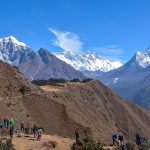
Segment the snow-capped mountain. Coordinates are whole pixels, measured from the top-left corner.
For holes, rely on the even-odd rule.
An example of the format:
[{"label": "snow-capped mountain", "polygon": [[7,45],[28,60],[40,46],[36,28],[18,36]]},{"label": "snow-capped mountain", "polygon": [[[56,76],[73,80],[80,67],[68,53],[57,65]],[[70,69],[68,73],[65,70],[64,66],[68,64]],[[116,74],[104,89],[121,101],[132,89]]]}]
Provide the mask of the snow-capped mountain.
[{"label": "snow-capped mountain", "polygon": [[123,65],[120,62],[116,61],[117,62],[112,62],[100,56],[93,52],[87,52],[76,54],[78,53],[66,52],[56,52],[58,53],[53,53],[55,56],[64,61],[76,69],[82,71],[88,70],[89,71],[98,71],[107,72],[111,70],[113,70],[120,67],[121,66]]},{"label": "snow-capped mountain", "polygon": [[87,78],[80,71],[76,70],[72,67],[63,61],[59,59],[50,53],[48,50],[42,49],[36,52],[34,51],[28,46],[24,43],[18,41],[15,37],[11,36],[9,37],[8,37],[0,39],[0,60],[12,65],[13,66],[17,66],[26,77],[31,80],[36,79],[42,79],[57,78],[72,79],[77,78],[82,79]]},{"label": "snow-capped mountain", "polygon": [[[82,71],[88,70],[89,71],[99,71],[106,72],[117,68],[121,66],[122,64],[119,62],[112,62],[108,60],[101,57],[101,56],[94,54],[96,53],[89,52],[77,54],[69,52],[64,52],[60,53],[54,53],[55,56],[60,59],[64,61],[76,69]],[[13,65],[17,66],[21,63],[26,61],[26,59],[31,58],[32,58],[35,52],[28,46],[24,43],[19,41],[14,37],[12,36],[11,36],[4,38],[0,39],[0,59],[3,61]]]},{"label": "snow-capped mountain", "polygon": [[138,51],[128,62],[121,67],[115,70],[105,73],[105,74],[98,77],[96,78],[98,79],[118,93],[121,96],[125,99],[132,101],[149,109],[150,111],[150,100],[149,102],[150,92],[149,83],[150,75],[149,77],[150,71],[150,49],[145,50],[147,51],[142,52]]},{"label": "snow-capped mountain", "polygon": [[25,61],[25,59],[29,57],[34,53],[32,49],[22,42],[19,42],[15,37],[11,36],[9,37],[8,37],[0,39],[0,59],[3,61],[13,65],[13,64],[17,66],[19,64],[24,61]]},{"label": "snow-capped mountain", "polygon": [[148,49],[144,52],[142,52],[138,51],[135,55],[135,59],[137,64],[143,68],[145,68],[150,65],[150,49]]}]

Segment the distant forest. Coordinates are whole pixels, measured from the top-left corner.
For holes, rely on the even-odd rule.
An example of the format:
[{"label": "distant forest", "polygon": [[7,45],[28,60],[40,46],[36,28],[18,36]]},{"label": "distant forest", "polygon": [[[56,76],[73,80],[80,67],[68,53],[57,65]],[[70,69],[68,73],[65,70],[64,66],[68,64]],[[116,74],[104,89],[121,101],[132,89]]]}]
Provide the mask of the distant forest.
[{"label": "distant forest", "polygon": [[57,85],[62,86],[65,84],[63,83],[72,82],[76,82],[85,83],[90,81],[94,79],[88,78],[81,81],[80,79],[67,80],[62,78],[58,79],[51,78],[47,80],[33,80],[32,83],[39,86],[50,85],[55,85],[59,86]]}]

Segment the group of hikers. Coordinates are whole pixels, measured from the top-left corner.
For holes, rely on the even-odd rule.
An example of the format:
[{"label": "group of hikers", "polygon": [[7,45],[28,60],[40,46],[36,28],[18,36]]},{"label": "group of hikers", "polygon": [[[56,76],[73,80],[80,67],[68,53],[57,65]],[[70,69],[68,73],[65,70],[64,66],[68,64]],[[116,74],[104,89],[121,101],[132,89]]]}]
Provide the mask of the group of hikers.
[{"label": "group of hikers", "polygon": [[124,143],[124,137],[121,135],[113,134],[112,137],[113,146],[119,146],[120,148],[118,149],[125,150],[126,150],[126,145]]},{"label": "group of hikers", "polygon": [[1,132],[0,133],[0,134],[8,132],[12,140],[13,137],[14,131],[14,126],[15,122],[13,118],[12,117],[9,121],[9,119],[5,117],[3,120],[3,121],[0,125]]},{"label": "group of hikers", "polygon": [[16,129],[15,126],[15,120],[13,118],[9,119],[6,116],[0,124],[0,136],[9,134],[9,135],[12,140],[14,133],[18,133],[21,134],[21,133],[25,134],[23,133],[28,134],[32,134],[32,133],[34,134],[34,138],[36,138],[39,142],[41,139],[41,137],[43,133],[43,130],[39,127],[34,124],[35,125],[31,126],[30,122],[27,122],[26,124],[23,122],[20,123],[20,129]]},{"label": "group of hikers", "polygon": [[119,145],[119,146],[123,145],[123,141],[124,139],[122,135],[113,134],[112,137],[113,144],[114,146]]},{"label": "group of hikers", "polygon": [[[114,146],[118,145],[116,146],[121,146],[123,150],[124,148],[125,150],[125,145],[123,141],[124,139],[122,135],[113,134],[112,137],[113,144]],[[142,137],[139,137],[141,136],[137,133],[135,137],[135,142],[137,146],[141,146],[142,144]]]},{"label": "group of hikers", "polygon": [[[112,137],[113,146],[116,146],[120,147],[121,150],[126,150],[126,144],[124,144],[124,139],[123,135],[113,134]],[[142,137],[139,137],[141,136],[137,133],[135,137],[135,142],[137,146],[141,146],[142,144]],[[76,144],[79,142],[80,135],[79,132],[79,128],[76,128],[75,132]]]},{"label": "group of hikers", "polygon": [[[39,127],[34,124],[32,127],[30,121],[26,122],[28,123],[22,122],[20,124],[20,129],[16,129],[15,126],[15,120],[13,118],[9,119],[6,117],[5,117],[2,122],[1,124],[0,122],[0,136],[4,134],[9,134],[9,135],[12,140],[14,133],[21,133],[30,134],[34,134],[34,138],[35,138],[39,141],[40,141],[43,133],[43,130]],[[122,135],[113,134],[112,137],[113,146],[119,146],[123,149],[125,149],[124,138]],[[80,142],[79,141],[80,136],[79,133],[79,128],[77,128],[75,129],[75,133],[76,143]],[[141,146],[141,138],[138,133],[135,138],[135,141],[138,146]],[[21,132],[18,132],[19,131]]]},{"label": "group of hikers", "polygon": [[30,122],[27,122],[26,127],[24,122],[21,122],[21,132],[24,133],[29,134],[33,133],[34,134],[34,138],[37,138],[38,141],[42,140],[41,139],[41,137],[43,133],[43,130],[39,127],[35,125],[37,124],[34,124],[31,128],[31,126]]}]

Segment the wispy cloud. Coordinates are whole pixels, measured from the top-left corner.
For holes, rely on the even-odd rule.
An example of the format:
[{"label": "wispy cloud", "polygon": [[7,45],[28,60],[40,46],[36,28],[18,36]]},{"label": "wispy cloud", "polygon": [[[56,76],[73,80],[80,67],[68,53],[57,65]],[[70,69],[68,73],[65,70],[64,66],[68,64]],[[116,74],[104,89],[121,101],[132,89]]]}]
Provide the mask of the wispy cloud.
[{"label": "wispy cloud", "polygon": [[117,46],[115,45],[110,45],[106,46],[93,48],[94,50],[95,51],[100,54],[100,55],[112,60],[122,60],[122,58],[124,55],[123,50]]},{"label": "wispy cloud", "polygon": [[77,34],[70,32],[66,31],[68,32],[59,31],[55,29],[49,28],[49,31],[55,35],[56,37],[55,41],[54,39],[53,42],[54,45],[59,47],[65,51],[70,52],[78,52],[82,50],[82,46],[83,44],[80,40],[79,36]]}]

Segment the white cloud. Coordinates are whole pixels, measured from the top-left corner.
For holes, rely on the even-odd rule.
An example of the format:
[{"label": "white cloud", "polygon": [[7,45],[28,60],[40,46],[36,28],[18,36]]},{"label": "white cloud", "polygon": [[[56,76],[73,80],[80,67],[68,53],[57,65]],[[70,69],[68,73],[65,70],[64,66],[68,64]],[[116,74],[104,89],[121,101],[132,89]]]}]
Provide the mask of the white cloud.
[{"label": "white cloud", "polygon": [[123,54],[124,54],[122,49],[115,45],[107,45],[109,46],[97,47],[93,49],[102,56],[103,56],[112,60],[121,60],[123,56]]},{"label": "white cloud", "polygon": [[59,30],[49,28],[49,31],[53,33],[56,37],[55,41],[54,39],[53,42],[54,45],[59,47],[65,51],[70,52],[78,52],[82,50],[82,46],[83,44],[80,40],[79,36],[76,34],[71,32],[67,32],[57,31]]}]

